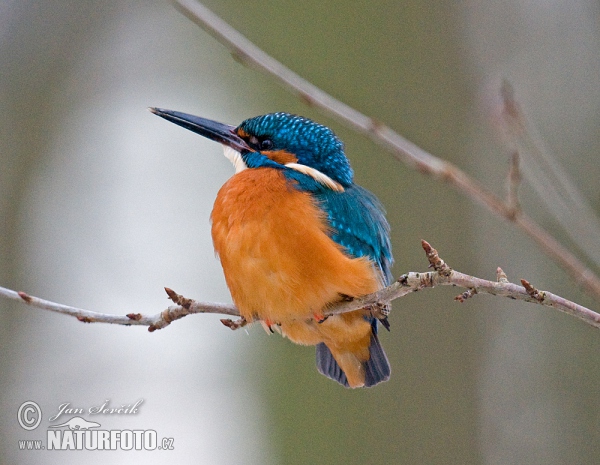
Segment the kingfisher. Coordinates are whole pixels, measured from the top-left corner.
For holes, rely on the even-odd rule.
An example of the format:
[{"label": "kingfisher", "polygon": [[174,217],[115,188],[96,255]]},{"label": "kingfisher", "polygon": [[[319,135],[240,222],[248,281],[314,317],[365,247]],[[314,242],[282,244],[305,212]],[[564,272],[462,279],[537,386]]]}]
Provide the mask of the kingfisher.
[{"label": "kingfisher", "polygon": [[388,328],[387,313],[363,309],[343,314],[326,316],[328,307],[335,303],[375,292],[391,283],[392,258],[389,225],[382,205],[374,194],[354,183],[352,169],[344,151],[344,145],[331,129],[304,117],[282,112],[268,114],[247,119],[236,127],[189,114],[158,108],[149,108],[152,113],[221,144],[225,155],[234,164],[235,174],[219,189],[211,215],[211,232],[215,251],[220,260],[228,288],[243,320],[247,322],[260,321],[272,332],[274,328],[296,344],[316,346],[316,361],[319,372],[348,388],[369,387],[390,379],[390,365],[378,337],[378,321]]}]

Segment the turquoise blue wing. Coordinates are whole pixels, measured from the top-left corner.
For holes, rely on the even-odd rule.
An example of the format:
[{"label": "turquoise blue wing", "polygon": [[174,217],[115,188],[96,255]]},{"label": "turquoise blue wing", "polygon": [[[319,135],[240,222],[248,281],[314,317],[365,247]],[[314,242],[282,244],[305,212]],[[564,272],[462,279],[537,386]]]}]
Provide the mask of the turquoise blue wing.
[{"label": "turquoise blue wing", "polygon": [[357,185],[351,185],[342,192],[335,192],[329,190],[315,193],[318,202],[327,215],[328,222],[332,229],[331,236],[334,241],[343,246],[349,255],[356,257],[368,256],[381,270],[385,285],[389,285],[392,279],[391,269],[393,262],[390,239],[390,227],[385,216],[385,210],[374,194]]}]

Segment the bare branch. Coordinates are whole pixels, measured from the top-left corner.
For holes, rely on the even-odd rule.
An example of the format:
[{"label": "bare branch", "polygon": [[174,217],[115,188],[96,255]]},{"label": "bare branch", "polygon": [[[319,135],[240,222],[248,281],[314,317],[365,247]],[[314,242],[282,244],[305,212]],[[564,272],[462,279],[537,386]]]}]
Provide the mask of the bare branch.
[{"label": "bare branch", "polygon": [[[537,290],[526,280],[521,281],[523,286],[510,283],[501,269],[497,270],[497,281],[489,281],[455,271],[440,258],[438,252],[426,241],[421,241],[432,271],[423,273],[411,272],[403,275],[391,285],[372,294],[333,305],[323,312],[323,316],[335,315],[366,308],[371,309],[377,314],[377,309],[394,300],[423,289],[446,285],[464,288],[465,292],[455,298],[460,303],[479,294],[487,294],[508,297],[514,300],[520,300],[554,308],[575,317],[596,328],[600,328],[600,314],[549,292]],[[174,304],[162,312],[152,316],[146,316],[139,313],[130,313],[124,316],[100,313],[59,304],[0,287],[0,295],[41,309],[48,310],[72,316],[85,323],[97,322],[124,325],[148,326],[150,332],[166,327],[172,322],[191,314],[203,313],[222,314],[239,317],[240,313],[235,306],[216,303],[199,302],[185,297],[168,288],[164,289]],[[247,322],[243,317],[236,320],[226,319],[220,321],[231,330],[246,326]]]},{"label": "bare branch", "polygon": [[[233,305],[199,302],[185,299],[184,305],[177,304],[169,307],[162,312],[151,316],[146,316],[139,313],[131,313],[124,315],[106,314],[69,306],[38,298],[22,292],[17,292],[0,286],[0,296],[21,302],[36,308],[55,312],[74,317],[85,323],[105,323],[130,326],[148,326],[150,332],[167,326],[174,321],[190,314],[203,313],[224,314],[228,315],[239,316],[239,312]],[[171,293],[178,295],[169,289],[167,293]]]},{"label": "bare branch", "polygon": [[175,5],[189,18],[226,46],[241,63],[264,72],[277,80],[286,88],[297,95],[307,104],[320,110],[358,132],[364,134],[387,149],[397,160],[418,171],[448,183],[495,214],[513,223],[534,240],[544,252],[566,270],[576,282],[588,292],[600,300],[600,278],[551,235],[523,212],[515,215],[514,206],[506,202],[454,165],[436,157],[404,138],[385,125],[357,111],[318,88],[267,54],[203,5],[194,0],[175,0]]}]

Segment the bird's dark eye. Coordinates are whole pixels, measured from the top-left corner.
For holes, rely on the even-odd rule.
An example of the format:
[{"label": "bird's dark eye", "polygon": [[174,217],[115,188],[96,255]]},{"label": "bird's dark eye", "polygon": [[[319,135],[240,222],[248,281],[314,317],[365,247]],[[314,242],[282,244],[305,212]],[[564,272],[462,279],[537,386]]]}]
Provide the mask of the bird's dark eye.
[{"label": "bird's dark eye", "polygon": [[273,147],[273,141],[269,139],[263,139],[263,140],[259,142],[259,149],[262,150],[271,150]]}]

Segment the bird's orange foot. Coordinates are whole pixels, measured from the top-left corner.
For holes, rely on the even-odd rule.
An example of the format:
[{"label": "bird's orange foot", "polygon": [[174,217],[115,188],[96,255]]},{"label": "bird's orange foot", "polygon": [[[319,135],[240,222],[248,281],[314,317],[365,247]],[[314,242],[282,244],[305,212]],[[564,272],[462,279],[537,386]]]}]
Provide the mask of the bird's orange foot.
[{"label": "bird's orange foot", "polygon": [[268,328],[271,333],[275,333],[274,332],[272,328],[272,327],[274,324],[273,320],[267,319],[265,320],[265,324]]},{"label": "bird's orange foot", "polygon": [[269,319],[265,319],[260,321],[263,327],[267,332],[272,334],[276,332],[275,330],[277,330],[277,332],[281,332],[279,330],[279,324]]},{"label": "bird's orange foot", "polygon": [[328,317],[329,316],[325,316],[321,313],[313,313],[313,317],[316,322],[319,323],[323,323]]}]

